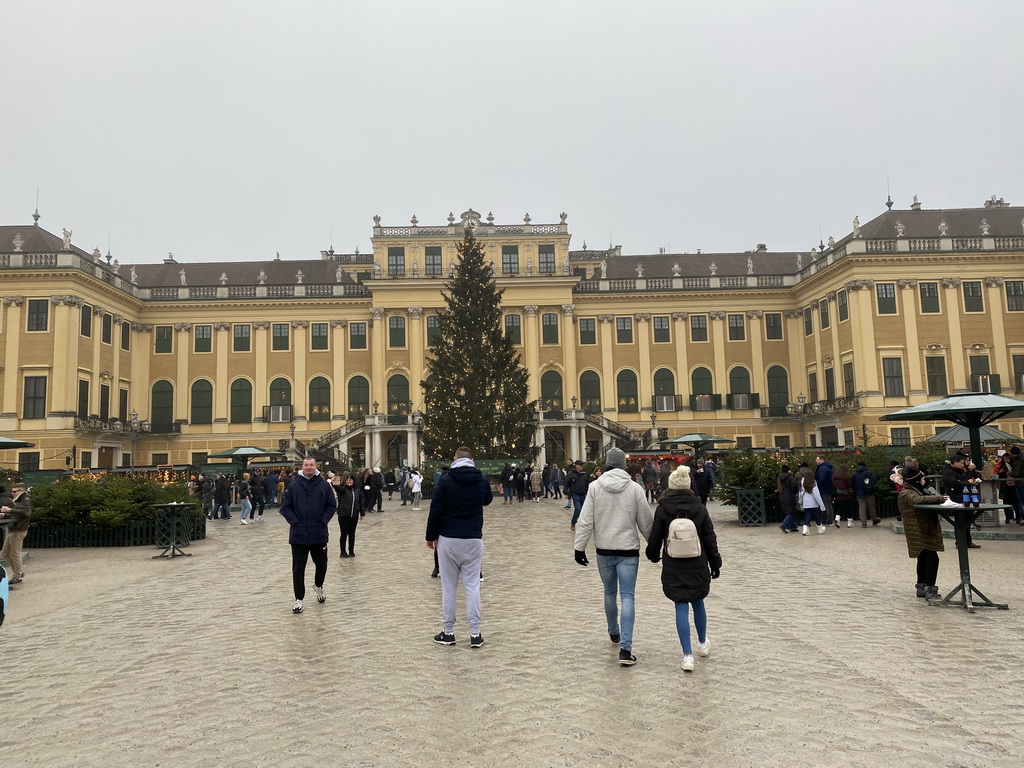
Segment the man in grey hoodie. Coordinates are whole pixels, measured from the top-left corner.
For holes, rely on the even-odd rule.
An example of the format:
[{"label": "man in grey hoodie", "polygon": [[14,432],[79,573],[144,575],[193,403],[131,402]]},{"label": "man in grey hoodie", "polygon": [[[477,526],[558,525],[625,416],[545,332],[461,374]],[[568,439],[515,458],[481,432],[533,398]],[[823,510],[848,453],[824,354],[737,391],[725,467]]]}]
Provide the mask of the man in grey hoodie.
[{"label": "man in grey hoodie", "polygon": [[[577,523],[574,549],[576,563],[585,566],[590,565],[585,552],[590,536],[594,535],[599,571],[604,587],[604,604],[610,641],[619,646],[619,665],[628,666],[637,663],[631,651],[635,611],[634,597],[640,557],[640,534],[647,541],[652,528],[653,515],[643,489],[633,481],[625,470],[626,463],[625,454],[619,448],[611,448],[606,455],[606,471],[590,485]],[[621,595],[621,630],[616,596]]]}]

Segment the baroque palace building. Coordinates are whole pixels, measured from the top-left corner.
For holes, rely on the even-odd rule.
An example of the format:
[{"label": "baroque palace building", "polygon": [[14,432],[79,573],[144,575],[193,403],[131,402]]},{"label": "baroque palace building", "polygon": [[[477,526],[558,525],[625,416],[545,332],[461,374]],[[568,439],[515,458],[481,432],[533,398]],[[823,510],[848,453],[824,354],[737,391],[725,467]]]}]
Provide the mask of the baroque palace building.
[{"label": "baroque palace building", "polygon": [[[122,264],[45,230],[38,224],[0,227],[0,434],[34,443],[32,448],[0,451],[0,466],[25,470],[65,468],[69,456],[77,467],[206,463],[207,454],[242,445],[314,453],[359,465],[421,461],[417,435],[426,365],[463,228],[473,224],[503,293],[505,328],[519,346],[537,404],[536,439],[544,461],[599,457],[611,444],[647,449],[688,432],[709,432],[750,448],[910,444],[949,424],[879,422],[882,414],[954,392],[1024,392],[1024,209],[993,198],[977,209],[924,210],[916,201],[909,210],[887,210],[840,239],[806,252],[772,252],[762,245],[743,253],[624,255],[619,247],[571,250],[566,214],[559,223],[499,225],[471,210],[438,226],[385,226],[374,216],[370,253],[321,252],[318,259],[211,263]],[[1021,419],[1005,419],[998,427],[1021,435]]]}]

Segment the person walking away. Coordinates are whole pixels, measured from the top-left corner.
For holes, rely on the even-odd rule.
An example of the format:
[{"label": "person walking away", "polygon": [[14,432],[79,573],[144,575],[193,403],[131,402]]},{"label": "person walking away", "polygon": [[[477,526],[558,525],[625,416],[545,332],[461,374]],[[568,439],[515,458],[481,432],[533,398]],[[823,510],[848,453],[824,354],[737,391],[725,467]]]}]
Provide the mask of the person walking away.
[{"label": "person walking away", "polygon": [[337,511],[337,498],[334,491],[318,470],[315,459],[306,456],[303,460],[301,471],[295,476],[284,494],[279,511],[290,525],[289,542],[292,554],[292,575],[295,600],[292,613],[302,613],[305,594],[305,570],[308,559],[312,559],[315,567],[314,580],[314,590],[319,603],[325,603],[324,585],[328,564],[327,547],[329,539],[328,523]]},{"label": "person walking away", "polygon": [[814,473],[815,480],[818,488],[822,503],[822,510],[827,515],[827,519],[832,519],[834,514],[833,499],[833,490],[832,479],[834,468],[831,462],[820,455],[815,458],[816,467]]},{"label": "person walking away", "polygon": [[823,501],[814,476],[808,468],[802,468],[800,471],[798,497],[798,505],[804,514],[804,521],[802,529],[802,535],[809,535],[809,525],[812,518],[816,524],[819,535],[825,533],[825,527],[819,515],[824,507]]},{"label": "person walking away", "polygon": [[335,488],[338,500],[338,519],[340,531],[340,558],[355,557],[354,546],[357,524],[365,518],[365,510],[361,499],[362,491],[352,475],[347,475]]},{"label": "person walking away", "polygon": [[411,469],[411,476],[412,484],[411,488],[412,502],[412,509],[415,511],[421,510],[420,506],[422,497],[422,484],[423,478],[418,469]]},{"label": "person walking away", "polygon": [[[707,636],[707,617],[704,599],[710,592],[711,580],[719,577],[722,565],[715,530],[705,506],[693,492],[689,468],[684,466],[674,471],[669,477],[669,489],[659,500],[646,550],[646,556],[653,564],[662,561],[662,583],[664,595],[675,603],[675,616],[676,626],[683,653],[682,670],[690,672],[694,671],[695,663],[691,641],[689,615],[691,606],[698,640],[697,650],[699,657],[709,656],[710,642]],[[672,555],[669,542],[670,528],[674,520],[684,517],[693,523],[699,544],[678,557]],[[692,549],[699,549],[695,556]]]},{"label": "person walking away", "polygon": [[861,522],[863,527],[867,528],[867,521],[870,516],[873,526],[877,526],[880,521],[877,514],[876,507],[875,493],[877,486],[877,478],[867,467],[864,462],[859,462],[853,475],[853,486],[858,508],[858,518]]},{"label": "person walking away", "polygon": [[542,471],[535,465],[531,467],[530,478],[530,490],[534,503],[540,503],[540,494],[543,489],[542,476]]},{"label": "person walking away", "polygon": [[642,471],[642,480],[646,496],[653,504],[657,499],[657,495],[659,479],[658,469],[654,465],[654,461],[648,458]]},{"label": "person walking away", "polygon": [[24,575],[22,551],[23,543],[29,530],[32,511],[31,501],[27,493],[27,485],[19,482],[12,486],[10,503],[0,506],[0,513],[3,517],[12,519],[3,546],[0,550],[0,560],[4,560],[9,565],[8,584],[13,585],[19,584],[23,581]]},{"label": "person walking away", "polygon": [[250,485],[250,478],[248,474],[243,474],[237,490],[237,494],[241,505],[240,521],[240,525],[248,525],[252,507]]},{"label": "person walking away", "polygon": [[214,507],[211,519],[218,519],[218,515],[223,519],[231,519],[230,509],[231,495],[231,487],[225,475],[219,474],[216,481],[214,495]]},{"label": "person walking away", "polygon": [[576,460],[572,468],[567,474],[566,483],[567,496],[571,501],[573,509],[573,514],[570,525],[570,530],[575,531],[576,527],[588,489],[590,480],[584,471],[582,461]]},{"label": "person walking away", "polygon": [[526,483],[525,472],[523,468],[513,465],[514,471],[514,477],[513,479],[517,503],[523,503],[526,489]]},{"label": "person walking away", "polygon": [[695,469],[690,478],[692,485],[692,490],[700,500],[701,504],[706,505],[712,489],[712,475],[707,471],[705,462],[698,460]]},{"label": "person walking away", "polygon": [[559,500],[562,498],[562,488],[565,477],[563,471],[556,463],[552,463],[550,467],[550,485],[552,493],[554,499]]},{"label": "person walking away", "polygon": [[369,483],[371,487],[371,497],[369,503],[371,509],[376,505],[376,512],[381,514],[382,510],[383,492],[385,483],[383,474],[379,467],[374,467],[369,478]]},{"label": "person walking away", "polygon": [[267,506],[274,507],[277,502],[277,485],[279,480],[279,476],[276,470],[271,469],[266,476],[264,485],[266,492]]},{"label": "person walking away", "polygon": [[777,478],[777,488],[780,504],[780,510],[783,515],[783,520],[779,527],[784,533],[795,532],[799,529],[796,521],[797,501],[799,487],[797,479],[791,472],[789,466],[784,464]]},{"label": "person walking away", "polygon": [[663,493],[668,490],[668,479],[675,467],[671,461],[666,459],[660,462],[659,473],[659,492]]},{"label": "person walking away", "polygon": [[847,466],[841,464],[834,470],[832,479],[833,491],[833,507],[835,511],[834,526],[839,529],[842,518],[847,521],[847,527],[853,527],[853,512],[855,505],[853,493],[853,478]]},{"label": "person walking away", "polygon": [[501,489],[503,498],[502,505],[510,505],[513,503],[514,487],[514,464],[505,463],[502,469],[500,479]]},{"label": "person walking away", "polygon": [[388,501],[392,500],[394,491],[397,484],[396,474],[394,469],[389,469],[384,476],[385,488],[388,494]]},{"label": "person walking away", "polygon": [[[654,517],[644,491],[625,471],[625,453],[617,448],[611,448],[606,455],[606,471],[588,487],[576,528],[574,555],[576,562],[583,566],[589,565],[585,550],[592,535],[596,546],[598,568],[604,591],[604,603],[609,639],[619,647],[618,663],[629,667],[637,662],[632,652],[632,640],[635,617],[635,588],[639,566],[640,536],[649,541]],[[621,596],[621,625],[616,596]]]},{"label": "person walking away", "polygon": [[[967,456],[958,453],[953,455],[943,468],[940,481],[940,489],[942,493],[957,503],[967,507],[970,503],[970,485],[966,470]],[[966,531],[967,548],[982,548],[974,542],[970,530]]]},{"label": "person walking away", "polygon": [[1022,518],[1020,500],[1017,493],[1015,482],[1011,472],[1011,460],[1013,456],[1012,452],[1005,452],[997,458],[994,468],[994,474],[997,478],[1000,499],[1004,504],[1009,505],[1009,509],[1004,510],[1005,519],[1004,524],[1008,525]]},{"label": "person walking away", "polygon": [[713,492],[716,485],[718,466],[716,462],[713,458],[710,457],[704,460],[704,470],[710,475],[711,485],[711,491]]},{"label": "person walking away", "polygon": [[938,511],[916,509],[917,504],[940,504],[949,497],[937,495],[924,495],[925,474],[917,468],[905,467],[903,473],[903,487],[898,498],[898,504],[903,521],[905,537],[909,557],[917,559],[916,596],[928,599],[937,599],[940,595],[936,585],[939,562],[938,553],[945,550]]},{"label": "person walking away", "polygon": [[490,505],[493,499],[490,483],[475,465],[469,447],[461,446],[455,452],[450,471],[435,488],[428,515],[425,534],[426,546],[437,553],[442,587],[442,630],[432,638],[436,644],[455,645],[456,593],[461,579],[465,600],[466,616],[470,630],[470,647],[474,649],[482,647],[484,640],[481,630],[480,597],[481,566],[484,549],[482,534],[484,507]]}]

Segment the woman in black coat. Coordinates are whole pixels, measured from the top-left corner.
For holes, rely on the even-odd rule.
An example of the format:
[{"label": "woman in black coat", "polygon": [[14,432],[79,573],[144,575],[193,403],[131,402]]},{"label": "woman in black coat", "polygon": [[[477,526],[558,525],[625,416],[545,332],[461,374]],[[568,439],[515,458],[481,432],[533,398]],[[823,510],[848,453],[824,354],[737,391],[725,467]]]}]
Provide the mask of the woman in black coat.
[{"label": "woman in black coat", "polygon": [[[366,516],[363,501],[364,496],[362,487],[356,484],[355,478],[351,475],[346,475],[338,485],[332,485],[338,497],[338,518],[340,529],[340,558],[355,557],[354,545],[357,523]],[[348,549],[346,553],[346,543]]]},{"label": "woman in black coat", "polygon": [[789,466],[784,464],[777,479],[777,490],[780,506],[780,510],[783,515],[783,520],[779,527],[784,533],[795,532],[799,529],[796,520],[799,485],[797,479],[791,472]]},{"label": "woman in black coat", "polygon": [[[689,606],[693,605],[694,623],[698,638],[697,653],[703,657],[708,655],[710,645],[706,632],[707,618],[703,599],[709,594],[711,580],[719,576],[722,563],[713,524],[706,509],[691,489],[690,468],[684,465],[676,469],[669,477],[669,489],[661,498],[655,512],[655,517],[646,552],[648,559],[656,563],[663,558],[662,582],[665,595],[676,604],[676,626],[684,654],[682,666],[683,671],[694,671],[694,659],[690,639]],[[696,528],[701,547],[701,555],[691,558],[676,558],[668,556],[663,549],[672,521],[680,517],[690,518]]]},{"label": "woman in black coat", "polygon": [[698,461],[694,472],[691,479],[692,483],[692,490],[700,500],[702,504],[706,506],[712,487],[712,477],[710,473],[705,470],[703,461]]}]

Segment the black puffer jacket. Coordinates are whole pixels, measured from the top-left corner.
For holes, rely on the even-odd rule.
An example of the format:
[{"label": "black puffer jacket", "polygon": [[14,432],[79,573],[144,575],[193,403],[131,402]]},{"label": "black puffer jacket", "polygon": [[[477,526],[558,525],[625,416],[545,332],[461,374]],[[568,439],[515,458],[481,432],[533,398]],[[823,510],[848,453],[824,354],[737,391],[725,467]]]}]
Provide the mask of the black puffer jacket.
[{"label": "black puffer jacket", "polygon": [[[646,556],[654,563],[663,558],[662,582],[665,595],[674,602],[695,602],[703,599],[709,594],[711,580],[710,571],[720,569],[722,565],[713,524],[704,506],[696,496],[670,490],[660,500],[655,513],[654,522],[646,550]],[[701,556],[694,558],[674,558],[662,555],[670,523],[678,517],[687,517],[694,522],[701,544]]]}]

